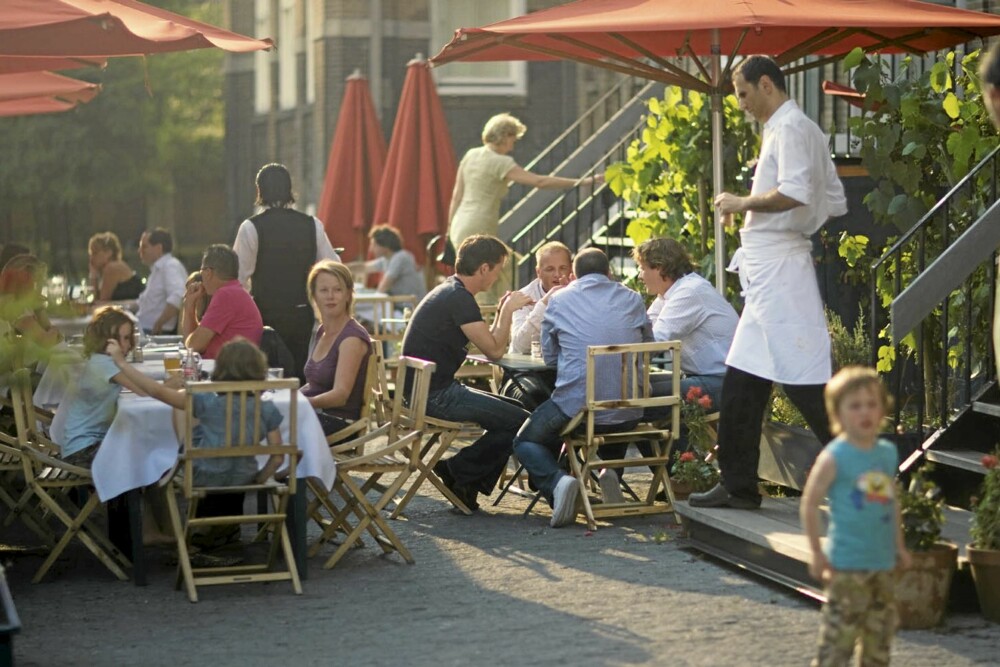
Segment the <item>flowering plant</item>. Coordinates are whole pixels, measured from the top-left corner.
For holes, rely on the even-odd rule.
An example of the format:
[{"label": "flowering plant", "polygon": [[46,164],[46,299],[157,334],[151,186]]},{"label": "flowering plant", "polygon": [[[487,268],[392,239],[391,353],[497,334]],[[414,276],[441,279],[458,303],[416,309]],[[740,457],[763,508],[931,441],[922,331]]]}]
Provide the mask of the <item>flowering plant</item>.
[{"label": "flowering plant", "polygon": [[971,530],[972,546],[981,549],[1000,550],[1000,460],[1000,451],[993,454],[987,454],[982,457],[981,464],[987,470],[982,484],[980,497],[973,500],[973,517]]},{"label": "flowering plant", "polygon": [[719,480],[719,473],[712,465],[693,452],[688,451],[681,454],[678,460],[673,467],[671,478],[674,482],[686,484],[690,486],[693,492],[699,492],[706,491],[714,486]]},{"label": "flowering plant", "polygon": [[711,398],[700,387],[692,386],[687,392],[681,405],[681,412],[682,424],[687,428],[688,436],[688,441],[697,452],[703,456],[713,447],[714,430],[706,418],[709,413],[713,411],[713,404]]},{"label": "flowering plant", "polygon": [[907,548],[912,551],[928,551],[938,542],[945,519],[944,514],[944,499],[937,484],[926,478],[925,472],[930,472],[930,465],[913,473],[908,487],[897,486],[903,533]]}]

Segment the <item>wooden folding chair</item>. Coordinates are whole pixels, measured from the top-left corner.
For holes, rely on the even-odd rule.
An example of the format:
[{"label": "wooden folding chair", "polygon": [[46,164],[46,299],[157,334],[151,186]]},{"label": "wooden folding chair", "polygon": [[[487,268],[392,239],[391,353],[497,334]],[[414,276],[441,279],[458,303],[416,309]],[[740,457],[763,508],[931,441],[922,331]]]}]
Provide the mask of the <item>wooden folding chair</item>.
[{"label": "wooden folding chair", "polygon": [[[425,416],[423,430],[426,436],[421,445],[421,455],[418,464],[417,476],[393,509],[390,518],[397,519],[424,482],[429,479],[434,486],[460,511],[469,516],[473,512],[453,493],[433,471],[433,467],[458,440],[475,439],[482,435],[482,430],[477,424],[454,422]],[[375,384],[373,391],[375,422],[381,426],[389,421],[395,388],[395,384],[390,382],[390,362],[382,357],[381,350],[375,350],[378,360]]]},{"label": "wooden folding chair", "polygon": [[[165,476],[160,484],[170,484],[174,489],[167,492],[167,502],[178,550],[177,587],[183,581],[190,601],[197,602],[197,586],[264,581],[291,581],[295,594],[301,594],[302,590],[286,523],[288,503],[296,488],[296,465],[299,455],[297,444],[297,405],[298,379],[236,382],[196,382],[187,385],[182,451],[173,474]],[[273,535],[265,563],[194,568],[190,559],[190,540],[196,528],[259,523]],[[223,458],[270,456],[283,455],[288,462],[287,473],[281,480],[230,486],[211,486],[198,484],[195,477],[200,462]],[[224,442],[203,446],[194,439],[194,396],[208,393],[220,394],[224,399],[226,413]],[[266,506],[256,514],[196,517],[198,502],[211,494],[265,492],[271,501],[269,513]],[[265,437],[261,414],[264,392],[287,391],[289,400],[288,439],[279,445],[261,444]],[[188,503],[187,514],[182,518],[177,497],[180,493]],[[279,547],[284,559],[285,569],[277,569]],[[252,414],[252,432],[248,432],[246,415]]]},{"label": "wooden folding chair", "polygon": [[[586,402],[584,407],[564,429],[562,433],[571,472],[579,482],[581,504],[590,529],[596,531],[596,518],[644,515],[672,511],[674,499],[668,483],[668,466],[674,438],[678,432],[680,416],[680,341],[659,342],[601,346],[589,346],[587,356]],[[608,468],[617,469],[641,465],[649,466],[654,472],[648,490],[625,502],[592,504],[587,490],[597,471]],[[631,409],[640,410],[655,408],[669,408],[669,419],[653,424],[641,421],[637,426],[626,431],[602,433],[597,428],[597,416],[610,410]],[[651,358],[671,352],[673,387],[670,395],[659,397],[652,396],[650,380]],[[637,443],[650,442],[652,455],[631,459],[599,459],[599,450],[603,445]],[[669,502],[656,501],[656,496],[661,489],[666,491]]]},{"label": "wooden folding chair", "polygon": [[[333,488],[344,504],[338,509],[332,500],[322,502],[332,517],[320,538],[309,551],[312,556],[339,530],[347,534],[343,541],[325,563],[324,568],[333,568],[349,549],[359,544],[364,533],[368,532],[385,553],[398,552],[408,564],[414,562],[413,556],[380,513],[403,487],[420,462],[420,448],[430,377],[436,365],[430,362],[408,357],[399,357],[396,376],[396,391],[393,398],[390,421],[379,428],[356,439],[333,446],[331,450],[337,463],[337,477]],[[385,476],[394,474],[395,478],[385,486],[378,483]],[[380,496],[373,502],[367,495],[376,490]],[[411,376],[408,390],[404,390],[406,373]],[[354,476],[367,477],[360,486]]]},{"label": "wooden folding chair", "polygon": [[[18,371],[11,387],[11,396],[18,436],[18,443],[23,473],[31,495],[22,496],[19,506],[26,507],[36,499],[42,509],[56,518],[66,529],[32,579],[33,583],[39,583],[71,541],[76,537],[92,553],[120,580],[128,580],[126,569],[131,567],[130,560],[91,522],[91,515],[101,502],[93,486],[91,470],[69,464],[55,456],[56,446],[38,431],[35,410],[31,400],[30,379],[25,371]],[[69,497],[71,490],[83,491],[87,499],[81,507]]]},{"label": "wooden folding chair", "polygon": [[374,405],[373,396],[376,389],[379,360],[381,356],[381,344],[374,339],[370,344],[370,352],[366,366],[364,370],[365,378],[363,387],[361,411],[358,419],[342,429],[326,436],[327,444],[332,445],[355,437],[366,432],[372,424],[374,412]]}]

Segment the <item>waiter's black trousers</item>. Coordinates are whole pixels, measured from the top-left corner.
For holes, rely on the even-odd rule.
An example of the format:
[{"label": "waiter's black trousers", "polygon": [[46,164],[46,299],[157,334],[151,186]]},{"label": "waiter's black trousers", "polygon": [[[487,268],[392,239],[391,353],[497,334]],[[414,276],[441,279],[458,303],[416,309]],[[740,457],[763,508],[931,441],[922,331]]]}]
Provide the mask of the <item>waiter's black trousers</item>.
[{"label": "waiter's black trousers", "polygon": [[[720,410],[718,458],[724,486],[731,495],[756,500],[760,497],[757,488],[762,422],[769,403],[773,381],[728,366],[723,384]],[[782,386],[786,394],[802,415],[817,438],[826,445],[832,438],[823,398],[824,385],[787,385]]]}]

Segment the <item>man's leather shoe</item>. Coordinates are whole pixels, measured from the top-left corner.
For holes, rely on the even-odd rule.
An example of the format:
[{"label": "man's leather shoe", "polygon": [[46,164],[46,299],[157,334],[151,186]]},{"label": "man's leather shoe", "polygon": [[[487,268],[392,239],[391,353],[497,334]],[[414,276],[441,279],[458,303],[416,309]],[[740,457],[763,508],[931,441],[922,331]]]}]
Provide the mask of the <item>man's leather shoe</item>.
[{"label": "man's leather shoe", "polygon": [[474,512],[479,509],[479,505],[477,501],[477,492],[469,487],[457,484],[450,470],[447,460],[440,460],[433,468],[434,473],[440,478],[445,485],[469,510]]},{"label": "man's leather shoe", "polygon": [[727,507],[737,509],[759,509],[760,505],[760,500],[754,500],[737,496],[731,495],[721,483],[706,492],[700,493],[692,493],[689,497],[688,502],[690,506],[695,507],[711,508],[716,507]]}]

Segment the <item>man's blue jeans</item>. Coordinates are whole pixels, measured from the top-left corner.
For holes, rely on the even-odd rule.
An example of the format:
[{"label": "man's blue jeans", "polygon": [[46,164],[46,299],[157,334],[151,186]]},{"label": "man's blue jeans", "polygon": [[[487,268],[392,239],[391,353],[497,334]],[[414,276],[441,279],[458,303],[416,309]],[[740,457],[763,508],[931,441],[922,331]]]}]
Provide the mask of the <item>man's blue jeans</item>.
[{"label": "man's blue jeans", "polygon": [[530,482],[551,502],[556,484],[565,473],[559,468],[557,461],[562,442],[561,431],[571,421],[552,400],[547,400],[537,408],[519,430],[514,440],[514,452],[529,474]]},{"label": "man's blue jeans", "polygon": [[463,449],[449,460],[449,469],[457,484],[487,495],[491,493],[510,455],[514,437],[529,415],[527,411],[494,395],[453,382],[447,388],[429,394],[426,412],[428,416],[451,421],[476,423],[487,431],[475,443]]},{"label": "man's blue jeans", "polygon": [[[551,503],[555,486],[566,473],[561,470],[558,464],[558,456],[563,440],[560,433],[571,420],[551,399],[541,404],[531,415],[521,428],[514,440],[514,452],[529,474],[530,483]],[[610,433],[629,430],[637,426],[638,420],[631,420],[623,423],[595,425],[595,433]],[[606,445],[600,448],[599,453],[603,458],[620,458],[612,454],[611,446]]]}]

